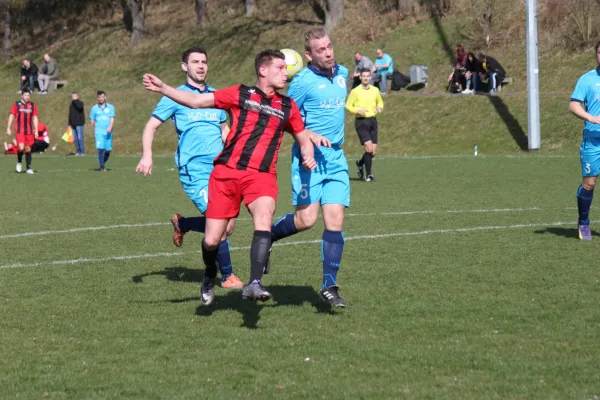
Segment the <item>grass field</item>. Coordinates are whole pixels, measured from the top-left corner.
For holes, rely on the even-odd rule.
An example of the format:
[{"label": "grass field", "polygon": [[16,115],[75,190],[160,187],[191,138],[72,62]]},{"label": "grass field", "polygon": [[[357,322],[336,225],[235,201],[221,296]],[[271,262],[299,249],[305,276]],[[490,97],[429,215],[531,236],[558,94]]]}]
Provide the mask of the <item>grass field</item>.
[{"label": "grass field", "polygon": [[[189,234],[181,250],[172,246],[168,218],[175,211],[190,215],[196,212],[180,187],[171,157],[156,157],[154,174],[145,180],[133,173],[138,157],[116,157],[109,161],[110,173],[96,173],[94,157],[34,157],[35,176],[14,173],[14,157],[0,157],[0,183],[3,205],[0,215],[0,269],[2,316],[0,323],[0,397],[5,399],[60,398],[131,398],[144,399],[184,398],[471,399],[596,399],[600,396],[599,347],[600,298],[596,244],[576,240],[575,192],[581,175],[577,157],[516,156],[384,157],[375,160],[375,184],[352,181],[352,205],[344,228],[347,242],[338,282],[349,307],[339,312],[327,312],[318,298],[321,280],[319,245],[322,226],[282,242],[274,249],[272,273],[264,280],[275,299],[263,304],[243,303],[240,293],[218,289],[214,304],[206,308],[199,305],[199,287],[202,274],[199,234]],[[245,211],[231,240],[234,266],[244,281],[248,277],[251,224]],[[280,199],[277,215],[291,209],[286,152],[280,163]]]}]

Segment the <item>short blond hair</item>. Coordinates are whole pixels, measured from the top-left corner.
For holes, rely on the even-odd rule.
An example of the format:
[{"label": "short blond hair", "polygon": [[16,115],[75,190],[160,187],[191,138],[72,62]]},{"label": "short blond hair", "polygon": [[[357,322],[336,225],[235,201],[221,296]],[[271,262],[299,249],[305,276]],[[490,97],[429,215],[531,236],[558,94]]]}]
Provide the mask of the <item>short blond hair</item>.
[{"label": "short blond hair", "polygon": [[324,28],[322,27],[318,27],[320,28],[314,28],[306,32],[304,36],[305,41],[304,42],[305,50],[309,52],[311,51],[311,41],[321,39],[328,36],[328,34]]}]

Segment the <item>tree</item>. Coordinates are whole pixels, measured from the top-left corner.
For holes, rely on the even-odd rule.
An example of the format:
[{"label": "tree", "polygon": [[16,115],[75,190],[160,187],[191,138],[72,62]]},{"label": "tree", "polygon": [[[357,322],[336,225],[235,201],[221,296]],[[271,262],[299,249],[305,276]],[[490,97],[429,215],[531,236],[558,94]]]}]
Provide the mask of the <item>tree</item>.
[{"label": "tree", "polygon": [[256,10],[257,5],[256,4],[256,0],[245,0],[245,3],[246,17],[252,16],[253,14]]},{"label": "tree", "polygon": [[337,24],[342,18],[344,13],[344,0],[325,0],[325,29],[329,34]]},{"label": "tree", "polygon": [[147,12],[147,8],[150,0],[129,0],[129,6],[131,10],[132,22],[132,26],[131,45],[134,46],[139,42],[145,33],[144,29]]},{"label": "tree", "polygon": [[12,35],[12,26],[13,18],[12,18],[14,9],[22,8],[25,4],[25,0],[0,0],[0,11],[3,15],[4,31],[3,40],[3,44],[5,63],[8,63],[13,57],[13,50],[11,37]]},{"label": "tree", "polygon": [[203,25],[206,20],[208,20],[208,16],[206,6],[206,0],[195,0],[195,9],[197,21],[197,25]]}]

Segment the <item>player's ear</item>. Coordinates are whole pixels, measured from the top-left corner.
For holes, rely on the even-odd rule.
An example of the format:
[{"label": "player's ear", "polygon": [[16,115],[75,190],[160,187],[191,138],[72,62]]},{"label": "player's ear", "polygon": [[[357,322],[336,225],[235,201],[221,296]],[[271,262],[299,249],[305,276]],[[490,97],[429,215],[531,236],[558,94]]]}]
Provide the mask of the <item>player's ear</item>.
[{"label": "player's ear", "polygon": [[182,62],[181,65],[182,70],[187,73],[188,71],[188,69],[187,64]]},{"label": "player's ear", "polygon": [[312,57],[310,56],[310,52],[306,51],[305,50],[305,55],[306,59],[310,62],[312,62]]}]

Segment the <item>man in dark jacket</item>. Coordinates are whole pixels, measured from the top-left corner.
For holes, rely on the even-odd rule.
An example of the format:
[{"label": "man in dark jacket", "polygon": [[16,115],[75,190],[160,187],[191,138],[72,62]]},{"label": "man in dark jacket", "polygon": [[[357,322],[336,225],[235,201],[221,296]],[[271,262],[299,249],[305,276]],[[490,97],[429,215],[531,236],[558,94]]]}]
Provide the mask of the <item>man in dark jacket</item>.
[{"label": "man in dark jacket", "polygon": [[77,92],[72,92],[72,101],[69,108],[69,126],[71,127],[75,145],[76,149],[76,156],[84,156],[84,126],[85,122],[84,109],[84,103],[80,100]]},{"label": "man in dark jacket", "polygon": [[490,56],[480,53],[479,58],[482,63],[485,74],[489,80],[489,94],[495,94],[499,85],[501,84],[506,74],[505,70],[497,60]]},{"label": "man in dark jacket", "polygon": [[23,64],[21,69],[21,73],[20,90],[29,89],[33,93],[35,81],[37,80],[38,76],[38,67],[34,63],[29,61],[28,59],[24,59]]}]

